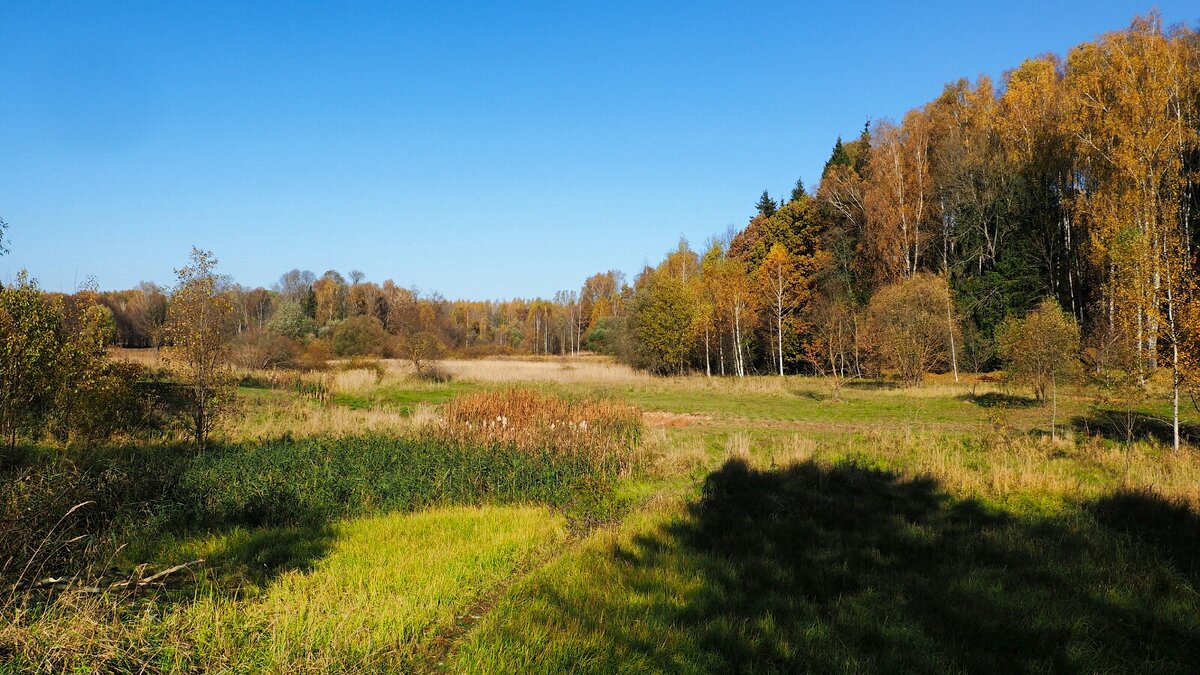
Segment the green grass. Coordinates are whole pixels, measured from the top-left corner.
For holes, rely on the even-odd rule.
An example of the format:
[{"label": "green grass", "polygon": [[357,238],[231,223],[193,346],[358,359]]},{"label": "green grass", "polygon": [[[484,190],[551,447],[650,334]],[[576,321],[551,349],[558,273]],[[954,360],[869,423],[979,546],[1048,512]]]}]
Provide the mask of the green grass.
[{"label": "green grass", "polygon": [[187,610],[206,668],[214,664],[250,670],[314,670],[346,672],[410,668],[425,657],[437,657],[435,638],[456,628],[464,614],[476,603],[488,597],[523,566],[562,543],[565,536],[564,520],[539,507],[479,508],[455,507],[408,515],[391,514],[335,525],[329,550],[310,570],[284,573],[265,588],[260,596],[231,610],[220,606],[220,601],[203,601]]},{"label": "green grass", "polygon": [[[1037,405],[1027,390],[1018,387],[1004,393],[996,392],[991,385],[976,387],[974,396],[970,383],[954,384],[945,381],[911,389],[873,381],[851,382],[835,397],[827,380],[821,378],[758,376],[739,381],[730,379],[695,377],[626,385],[542,385],[549,389],[577,395],[580,391],[627,400],[648,410],[706,415],[736,424],[753,426],[771,423],[791,423],[812,428],[827,427],[887,428],[899,426],[919,429],[973,433],[1000,420],[1018,430],[1049,429],[1052,411],[1049,405]],[[1067,429],[1094,416],[1094,402],[1101,392],[1089,386],[1060,387],[1057,416],[1058,424]],[[1137,405],[1139,414],[1169,420],[1169,407],[1162,401],[1152,399]],[[1200,425],[1200,414],[1189,405],[1180,408],[1185,424]]]},{"label": "green grass", "polygon": [[[442,655],[441,639],[458,632],[472,609],[500,590],[516,573],[547,555],[566,538],[564,518],[537,507],[452,507],[411,514],[389,514],[330,525],[313,540],[305,530],[237,530],[221,534],[172,541],[164,556],[179,558],[207,557],[220,562],[193,601],[166,604],[118,622],[101,607],[87,608],[95,621],[88,636],[53,630],[56,618],[67,628],[80,626],[79,617],[62,616],[43,620],[52,624],[33,637],[50,643],[28,651],[22,660],[0,665],[0,672],[25,672],[35,669],[83,673],[153,671],[256,672],[360,672],[405,671],[421,665],[430,666]],[[275,562],[289,561],[260,586],[239,586],[239,598],[221,591],[231,577],[213,578],[219,570],[227,574],[236,558],[245,566],[258,562],[245,554],[273,541]],[[109,639],[120,648],[106,651]]]},{"label": "green grass", "polygon": [[[1200,627],[1200,455],[1162,446],[1162,402],[1142,405],[1136,443],[1128,447],[1095,406],[1097,392],[1083,386],[1060,390],[1057,440],[1049,438],[1050,411],[1019,392],[939,383],[909,391],[863,382],[834,399],[822,379],[759,377],[743,381],[691,378],[626,385],[540,383],[529,387],[570,397],[611,396],[656,411],[690,414],[644,435],[645,456],[632,474],[527,451],[427,443],[383,434],[270,440],[230,445],[156,477],[175,507],[155,514],[117,559],[125,568],[146,561],[154,568],[205,557],[203,572],[157,597],[59,610],[0,631],[0,672],[86,670],[273,672],[369,672],[443,670],[457,672],[1196,672]],[[441,384],[392,380],[366,393],[334,398],[334,405],[405,412],[467,392],[503,386],[459,381]],[[73,502],[75,474],[65,471],[9,490],[28,502],[35,486],[64,506]],[[95,463],[88,469],[122,493],[133,474],[127,452],[116,474]],[[295,403],[273,393],[251,401],[257,416]],[[116,523],[135,500],[125,496],[103,507]],[[1185,423],[1194,430],[1200,416],[1185,410]]]},{"label": "green grass", "polygon": [[382,407],[394,408],[405,414],[410,414],[419,404],[429,404],[434,405],[446,403],[461,394],[468,393],[486,388],[471,382],[453,381],[445,383],[422,383],[405,381],[398,383],[390,383],[364,394],[337,393],[331,398],[334,404],[358,410],[364,410]]},{"label": "green grass", "polygon": [[435,439],[407,439],[376,435],[355,437],[282,439],[217,448],[196,458],[182,476],[174,498],[179,506],[173,515],[176,522],[189,527],[316,524],[362,514],[395,510],[408,511],[436,504],[492,504],[533,502],[559,506],[600,503],[612,492],[618,469],[615,462],[607,466],[584,457],[545,449],[519,449],[509,446],[475,446],[443,442]]},{"label": "green grass", "polygon": [[[454,672],[953,672],[1195,672],[1195,637],[1200,634],[1200,609],[1196,581],[1200,518],[1146,495],[1113,496],[1068,508],[1048,517],[1023,514],[952,496],[931,479],[915,479],[853,463],[804,463],[787,468],[755,469],[733,460],[709,476],[698,499],[669,503],[629,519],[618,531],[600,533],[514,588],[460,647],[450,668]],[[1160,536],[1142,540],[1130,536],[1130,524],[1147,517],[1151,532],[1165,511],[1172,514]]]}]

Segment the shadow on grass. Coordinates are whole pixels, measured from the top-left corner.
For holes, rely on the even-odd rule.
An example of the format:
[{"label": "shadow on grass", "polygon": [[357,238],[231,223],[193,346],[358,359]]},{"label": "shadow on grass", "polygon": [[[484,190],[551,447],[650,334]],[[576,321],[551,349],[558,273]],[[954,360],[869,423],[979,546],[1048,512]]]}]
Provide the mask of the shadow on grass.
[{"label": "shadow on grass", "polygon": [[1037,406],[1038,402],[1035,398],[995,392],[990,392],[977,395],[968,395],[960,396],[959,399],[984,408],[1029,408]]},{"label": "shadow on grass", "polygon": [[[1173,430],[1171,420],[1135,411],[1134,412],[1104,408],[1092,410],[1088,415],[1073,417],[1072,424],[1075,429],[1086,434],[1097,434],[1105,438],[1120,442],[1127,442],[1148,439],[1152,439],[1169,445],[1173,440]],[[1200,424],[1181,422],[1180,435],[1184,442],[1195,444],[1200,442]]]},{"label": "shadow on grass", "polygon": [[1105,497],[1089,505],[1089,509],[1098,521],[1114,531],[1122,533],[1171,562],[1178,571],[1191,576],[1193,580],[1200,579],[1200,514],[1195,513],[1188,505],[1171,501],[1153,493],[1125,491]]},{"label": "shadow on grass", "polygon": [[329,524],[297,527],[265,527],[208,533],[218,538],[218,543],[206,561],[219,590],[236,593],[246,583],[264,587],[277,576],[292,571],[307,571],[328,554],[336,540],[336,533]]},{"label": "shadow on grass", "polygon": [[[307,519],[301,504],[282,506],[297,517],[296,522],[278,523],[231,522],[201,523],[194,515],[207,504],[238,488],[232,480],[215,480],[183,491],[190,468],[200,459],[189,445],[142,443],[135,445],[72,450],[27,448],[18,464],[0,475],[0,560],[0,582],[11,583],[35,576],[78,577],[86,579],[145,575],[201,557],[218,591],[231,590],[246,582],[262,585],[286,571],[308,569],[328,552],[334,541],[334,531],[325,520]],[[207,460],[238,454],[242,447],[215,445],[208,450]],[[194,577],[179,573],[168,580],[173,587]],[[143,571],[135,569],[144,562],[150,566]]]},{"label": "shadow on grass", "polygon": [[[615,578],[603,579],[604,587],[623,591],[580,595],[549,581],[539,590],[562,617],[554,619],[610,641],[587,655],[599,671],[622,664],[663,672],[1195,672],[1200,611],[1194,586],[1175,575],[1173,564],[1195,565],[1195,535],[1182,548],[1170,543],[1183,529],[1196,527],[1196,515],[1141,502],[1117,499],[1096,505],[1099,521],[1080,511],[1058,518],[1020,517],[947,496],[931,479],[912,480],[850,463],[831,468],[809,463],[765,472],[733,459],[707,479],[702,498],[684,519],[612,550]],[[1170,524],[1152,537],[1162,553],[1122,545],[1123,534],[1145,516]]]}]

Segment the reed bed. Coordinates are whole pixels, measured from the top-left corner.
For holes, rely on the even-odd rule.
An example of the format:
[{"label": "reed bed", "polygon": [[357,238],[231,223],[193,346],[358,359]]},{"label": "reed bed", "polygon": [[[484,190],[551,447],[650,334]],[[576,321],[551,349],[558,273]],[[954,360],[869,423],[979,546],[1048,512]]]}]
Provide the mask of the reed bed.
[{"label": "reed bed", "polygon": [[453,444],[516,448],[528,451],[546,450],[558,455],[581,457],[600,466],[615,465],[621,473],[627,473],[632,466],[635,451],[643,432],[641,412],[636,406],[616,400],[593,398],[569,399],[524,389],[511,389],[503,391],[486,391],[459,396],[445,406],[441,436]]}]

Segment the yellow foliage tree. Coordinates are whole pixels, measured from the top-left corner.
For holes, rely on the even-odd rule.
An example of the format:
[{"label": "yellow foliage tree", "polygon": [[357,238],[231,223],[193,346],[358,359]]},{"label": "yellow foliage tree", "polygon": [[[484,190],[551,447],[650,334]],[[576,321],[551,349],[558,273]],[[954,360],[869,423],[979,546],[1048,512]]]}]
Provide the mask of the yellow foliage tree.
[{"label": "yellow foliage tree", "polygon": [[189,264],[176,270],[177,283],[173,291],[168,317],[168,333],[190,393],[187,410],[190,432],[199,450],[205,450],[211,432],[232,401],[232,385],[227,362],[227,340],[233,312],[232,302],[222,290],[216,268],[218,261],[211,252],[193,248]]}]

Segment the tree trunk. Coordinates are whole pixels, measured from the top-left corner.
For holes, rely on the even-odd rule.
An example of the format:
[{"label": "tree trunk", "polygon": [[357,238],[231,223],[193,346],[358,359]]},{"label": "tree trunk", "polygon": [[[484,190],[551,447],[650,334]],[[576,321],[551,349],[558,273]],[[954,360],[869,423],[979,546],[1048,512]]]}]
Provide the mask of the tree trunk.
[{"label": "tree trunk", "polygon": [[782,378],[784,374],[784,369],[782,347],[782,308],[780,305],[780,310],[777,315],[777,332],[778,358],[779,374]]},{"label": "tree trunk", "polygon": [[1172,419],[1173,441],[1173,451],[1179,451],[1181,443],[1180,434],[1179,405],[1181,382],[1178,341],[1179,337],[1178,324],[1176,315],[1175,298],[1173,291],[1173,284],[1168,281],[1167,290],[1168,325],[1172,346],[1172,404],[1173,412]]},{"label": "tree trunk", "polygon": [[731,337],[733,342],[733,348],[734,370],[735,375],[741,377],[740,347],[739,320],[738,312],[735,306],[734,315],[734,321],[731,327],[732,331]]},{"label": "tree trunk", "polygon": [[724,355],[724,349],[723,338],[718,341],[718,345],[720,365],[720,373],[723,378],[726,374]]},{"label": "tree trunk", "polygon": [[947,271],[947,276],[946,280],[947,286],[947,316],[950,347],[952,368],[955,382],[959,383],[959,375],[957,363],[956,346],[951,295],[949,287],[949,275]]},{"label": "tree trunk", "polygon": [[1057,410],[1057,400],[1056,377],[1052,374],[1051,380],[1052,392],[1052,426],[1051,430],[1052,434],[1052,440],[1056,440]]},{"label": "tree trunk", "polygon": [[705,350],[706,372],[706,376],[712,378],[712,373],[710,355],[710,330],[707,325],[705,328]]}]

